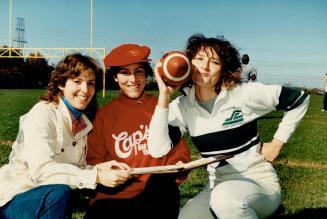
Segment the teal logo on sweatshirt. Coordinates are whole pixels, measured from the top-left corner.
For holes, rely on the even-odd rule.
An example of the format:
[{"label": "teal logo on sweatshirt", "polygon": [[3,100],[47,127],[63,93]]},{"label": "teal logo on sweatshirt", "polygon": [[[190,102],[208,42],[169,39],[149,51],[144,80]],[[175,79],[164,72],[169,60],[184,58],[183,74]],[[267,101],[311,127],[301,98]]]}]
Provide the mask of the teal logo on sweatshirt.
[{"label": "teal logo on sweatshirt", "polygon": [[243,115],[241,110],[238,109],[233,111],[231,116],[224,121],[223,126],[231,125],[237,123],[241,122],[245,119],[243,119]]}]

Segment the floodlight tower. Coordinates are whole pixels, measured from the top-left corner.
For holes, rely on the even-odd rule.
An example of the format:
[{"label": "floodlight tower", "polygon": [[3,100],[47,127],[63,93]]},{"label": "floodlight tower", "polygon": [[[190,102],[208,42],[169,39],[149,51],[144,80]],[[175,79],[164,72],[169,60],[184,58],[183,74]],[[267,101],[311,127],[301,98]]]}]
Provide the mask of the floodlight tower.
[{"label": "floodlight tower", "polygon": [[14,40],[17,44],[17,48],[24,48],[24,44],[28,43],[27,42],[26,40],[25,42],[24,32],[25,34],[25,25],[24,23],[25,19],[23,18],[17,17],[16,35],[16,38]]}]

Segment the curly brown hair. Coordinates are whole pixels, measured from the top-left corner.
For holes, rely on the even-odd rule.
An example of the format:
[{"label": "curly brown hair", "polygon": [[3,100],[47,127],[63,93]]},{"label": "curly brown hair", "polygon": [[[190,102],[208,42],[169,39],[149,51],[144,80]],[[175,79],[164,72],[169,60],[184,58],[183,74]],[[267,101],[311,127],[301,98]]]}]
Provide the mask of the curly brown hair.
[{"label": "curly brown hair", "polygon": [[[58,63],[55,69],[51,73],[50,79],[48,85],[47,90],[40,98],[40,99],[49,103],[53,103],[58,104],[60,96],[62,95],[62,91],[59,89],[59,85],[64,87],[67,80],[73,78],[77,77],[84,71],[88,69],[92,70],[95,76],[96,80],[96,92],[99,91],[100,84],[97,79],[99,78],[100,70],[98,62],[94,59],[88,56],[83,55],[78,53],[68,55]],[[92,120],[94,118],[97,107],[96,95],[94,95],[91,101],[83,112]]]},{"label": "curly brown hair", "polygon": [[[204,49],[211,49],[216,52],[219,57],[222,67],[221,74],[217,83],[215,86],[215,90],[218,95],[222,87],[226,87],[227,89],[231,89],[241,82],[240,77],[241,69],[241,65],[240,56],[238,51],[229,41],[225,40],[223,36],[218,36],[214,38],[208,38],[201,34],[194,34],[187,40],[186,54],[191,61],[195,57],[199,50]],[[186,85],[190,86],[194,83],[190,80]]]}]

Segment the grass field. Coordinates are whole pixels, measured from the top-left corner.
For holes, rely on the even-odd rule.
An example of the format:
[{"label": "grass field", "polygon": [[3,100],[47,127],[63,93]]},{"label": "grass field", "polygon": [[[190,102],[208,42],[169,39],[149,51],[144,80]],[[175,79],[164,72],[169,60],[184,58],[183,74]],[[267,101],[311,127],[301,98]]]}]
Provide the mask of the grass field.
[{"label": "grass field", "polygon": [[[327,212],[327,113],[320,112],[322,101],[322,96],[312,95],[309,110],[296,132],[285,146],[281,154],[273,164],[280,178],[283,194],[282,205],[273,218],[326,218]],[[6,163],[10,151],[10,147],[16,136],[18,128],[18,120],[19,116],[25,113],[37,102],[42,90],[0,90],[0,165]],[[181,186],[182,204],[199,192],[203,185],[207,182],[205,170],[199,168],[191,172],[187,181]],[[259,121],[259,130],[262,141],[270,141],[282,116],[282,112],[272,112]],[[98,100],[100,106],[108,102],[117,95],[117,92],[107,91],[105,99],[100,96],[100,92]],[[74,218],[82,218],[83,212],[83,207],[82,210],[76,210],[74,214]],[[192,144],[192,152],[194,157],[200,156]]]}]

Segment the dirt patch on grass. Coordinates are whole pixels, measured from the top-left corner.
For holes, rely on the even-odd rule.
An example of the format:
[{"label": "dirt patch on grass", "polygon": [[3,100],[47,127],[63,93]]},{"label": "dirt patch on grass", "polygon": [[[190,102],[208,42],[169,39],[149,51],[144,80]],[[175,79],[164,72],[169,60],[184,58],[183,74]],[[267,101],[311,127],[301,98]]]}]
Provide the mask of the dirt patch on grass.
[{"label": "dirt patch on grass", "polygon": [[0,140],[0,145],[12,145],[13,143],[13,141],[6,141]]},{"label": "dirt patch on grass", "polygon": [[305,162],[298,160],[277,160],[279,161],[274,161],[273,164],[282,165],[284,165],[292,167],[299,167],[311,169],[326,169],[327,171],[327,164],[323,164],[315,163]]}]

